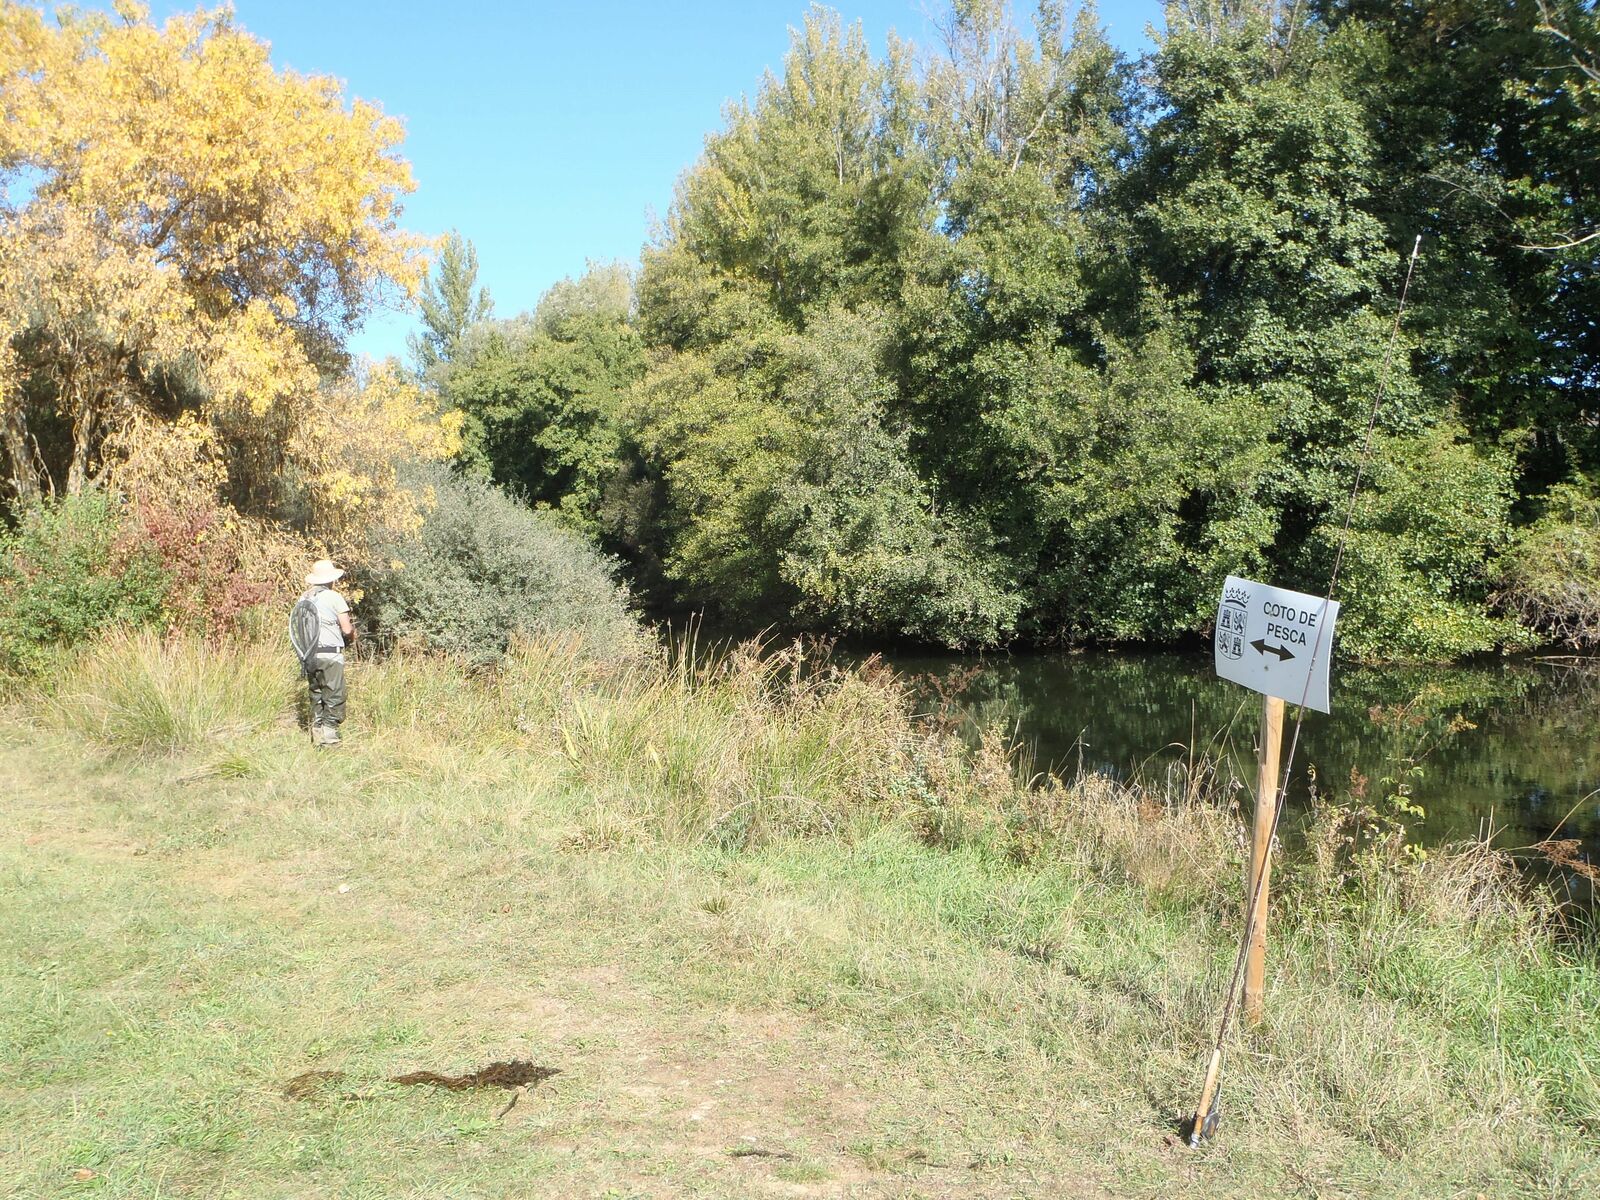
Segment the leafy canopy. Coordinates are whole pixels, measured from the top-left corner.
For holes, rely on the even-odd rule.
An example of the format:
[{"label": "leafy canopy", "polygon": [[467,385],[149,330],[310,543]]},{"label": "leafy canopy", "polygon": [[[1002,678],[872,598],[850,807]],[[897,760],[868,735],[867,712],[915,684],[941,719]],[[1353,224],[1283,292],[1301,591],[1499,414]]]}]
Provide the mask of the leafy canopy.
[{"label": "leafy canopy", "polygon": [[[235,26],[229,10],[181,14],[157,27],[143,6],[122,0],[114,15],[63,9],[53,23],[31,5],[0,0],[0,461],[8,492],[23,501],[54,491],[79,492],[102,470],[107,440],[141,416],[166,420],[183,411],[199,413],[226,453],[233,493],[266,511],[287,512],[293,483],[315,498],[372,500],[374,486],[352,484],[330,460],[349,427],[323,420],[322,380],[343,370],[345,336],[386,292],[411,292],[420,280],[422,241],[399,230],[400,198],[413,187],[409,167],[397,154],[401,124],[362,100],[346,104],[337,81],[273,69],[264,43]],[[350,432],[355,442],[393,428],[397,406],[381,396],[360,409],[380,425]],[[432,416],[414,407],[407,418],[429,424]]]}]

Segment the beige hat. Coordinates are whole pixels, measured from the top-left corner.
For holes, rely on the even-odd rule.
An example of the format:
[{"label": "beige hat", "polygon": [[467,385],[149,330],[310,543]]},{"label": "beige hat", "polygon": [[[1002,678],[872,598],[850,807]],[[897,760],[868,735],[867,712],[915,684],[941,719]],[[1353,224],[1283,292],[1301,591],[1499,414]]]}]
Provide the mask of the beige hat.
[{"label": "beige hat", "polygon": [[305,583],[310,586],[323,585],[330,585],[344,576],[345,572],[335,566],[330,559],[321,559],[314,563],[310,573],[305,576]]}]

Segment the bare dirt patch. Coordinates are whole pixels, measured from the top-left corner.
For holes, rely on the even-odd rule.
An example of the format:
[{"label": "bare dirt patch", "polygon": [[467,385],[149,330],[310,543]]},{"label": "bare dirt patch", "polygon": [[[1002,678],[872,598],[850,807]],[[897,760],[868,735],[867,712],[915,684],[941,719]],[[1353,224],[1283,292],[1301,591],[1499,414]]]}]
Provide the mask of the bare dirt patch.
[{"label": "bare dirt patch", "polygon": [[544,1066],[521,1060],[493,1062],[476,1071],[452,1076],[430,1071],[418,1071],[391,1077],[390,1082],[405,1085],[427,1085],[454,1091],[494,1087],[508,1089],[532,1086],[560,1073],[559,1069]]},{"label": "bare dirt patch", "polygon": [[283,1095],[287,1098],[300,1101],[306,1101],[320,1098],[326,1091],[342,1082],[344,1078],[344,1072],[327,1070],[314,1070],[302,1073],[287,1081],[282,1088]]}]

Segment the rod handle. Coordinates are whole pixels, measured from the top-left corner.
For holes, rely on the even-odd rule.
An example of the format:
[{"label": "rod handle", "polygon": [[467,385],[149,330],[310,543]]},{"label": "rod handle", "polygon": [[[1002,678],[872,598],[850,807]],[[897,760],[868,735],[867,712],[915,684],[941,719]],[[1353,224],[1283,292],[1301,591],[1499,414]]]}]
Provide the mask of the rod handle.
[{"label": "rod handle", "polygon": [[1189,1143],[1190,1148],[1198,1148],[1203,1138],[1216,1126],[1211,1114],[1216,1102],[1222,1055],[1222,1048],[1218,1046],[1213,1049],[1208,1066],[1200,1098],[1196,1108]]}]

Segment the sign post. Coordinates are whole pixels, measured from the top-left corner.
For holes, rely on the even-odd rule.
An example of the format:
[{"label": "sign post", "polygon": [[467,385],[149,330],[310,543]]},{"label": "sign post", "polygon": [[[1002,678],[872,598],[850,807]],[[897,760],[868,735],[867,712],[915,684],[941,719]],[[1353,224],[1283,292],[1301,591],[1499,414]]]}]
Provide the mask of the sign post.
[{"label": "sign post", "polygon": [[1280,753],[1286,700],[1325,713],[1329,710],[1329,662],[1339,603],[1231,576],[1225,582],[1217,616],[1214,647],[1217,675],[1263,694],[1251,858],[1245,893],[1251,932],[1245,969],[1244,1010],[1246,1019],[1255,1024],[1262,1019],[1272,839],[1277,820]]},{"label": "sign post", "polygon": [[1259,741],[1257,782],[1250,867],[1246,882],[1247,905],[1254,898],[1251,920],[1251,931],[1244,985],[1244,1015],[1251,1024],[1259,1024],[1264,1015],[1263,1002],[1267,918],[1270,889],[1271,851],[1277,794],[1281,743],[1285,702],[1277,697],[1263,696]]}]

